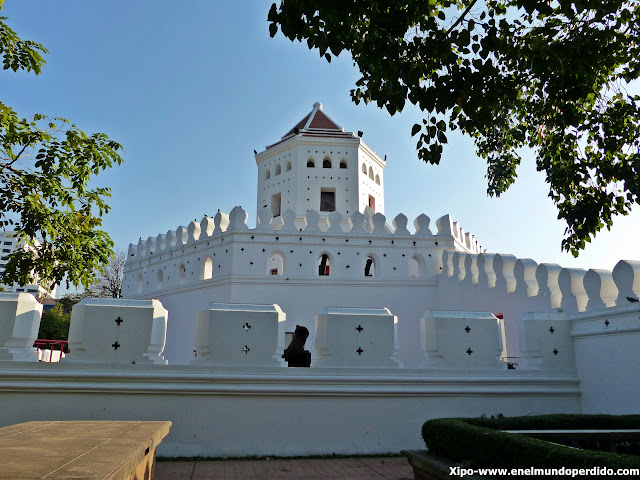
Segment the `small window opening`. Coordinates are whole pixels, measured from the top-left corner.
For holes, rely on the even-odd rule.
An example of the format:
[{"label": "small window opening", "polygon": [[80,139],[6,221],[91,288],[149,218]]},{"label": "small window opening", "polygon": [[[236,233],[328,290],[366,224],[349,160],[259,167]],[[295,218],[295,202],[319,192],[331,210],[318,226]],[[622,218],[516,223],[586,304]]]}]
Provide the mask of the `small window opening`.
[{"label": "small window opening", "polygon": [[369,167],[369,178],[372,180],[374,180],[374,176],[372,167]]},{"label": "small window opening", "polygon": [[329,258],[327,254],[323,254],[320,258],[318,267],[320,276],[329,276],[330,274],[330,265]]},{"label": "small window opening", "polygon": [[347,169],[347,164],[346,160],[341,160],[340,163],[340,168],[343,169]]},{"label": "small window opening", "polygon": [[375,199],[373,196],[369,195],[368,200],[368,205],[370,209],[374,212],[375,212]]},{"label": "small window opening", "polygon": [[379,185],[380,185],[380,179],[379,175],[376,175],[375,178],[375,183]]},{"label": "small window opening", "polygon": [[310,168],[315,168],[315,164],[313,160],[311,159],[310,158],[307,162],[307,167]]},{"label": "small window opening", "polygon": [[267,266],[267,270],[270,275],[283,275],[284,269],[284,259],[280,253],[274,253],[269,259]]},{"label": "small window opening", "polygon": [[367,169],[365,164],[363,162],[362,167],[362,173],[367,174]]},{"label": "small window opening", "polygon": [[322,189],[321,193],[320,202],[320,212],[331,212],[335,211],[336,202],[335,201],[335,190],[328,190]]},{"label": "small window opening", "polygon": [[364,274],[366,277],[370,277],[375,276],[375,263],[373,258],[371,257],[367,257],[365,267]]},{"label": "small window opening", "polygon": [[211,258],[207,257],[204,263],[203,270],[203,280],[207,280],[212,278],[213,269],[212,264],[212,262]]},{"label": "small window opening", "polygon": [[271,208],[273,217],[277,217],[281,215],[281,193],[277,193],[277,194],[272,195],[271,202]]},{"label": "small window opening", "polygon": [[292,167],[292,165],[290,161],[288,161],[286,165],[286,171],[290,171]]},{"label": "small window opening", "polygon": [[323,161],[323,168],[330,168],[332,167],[331,160],[327,158],[326,157]]},{"label": "small window opening", "polygon": [[269,179],[270,177],[270,171],[268,168],[265,173],[265,179]]},{"label": "small window opening", "polygon": [[275,168],[275,174],[276,176],[281,174],[281,168],[280,164],[277,164]]}]

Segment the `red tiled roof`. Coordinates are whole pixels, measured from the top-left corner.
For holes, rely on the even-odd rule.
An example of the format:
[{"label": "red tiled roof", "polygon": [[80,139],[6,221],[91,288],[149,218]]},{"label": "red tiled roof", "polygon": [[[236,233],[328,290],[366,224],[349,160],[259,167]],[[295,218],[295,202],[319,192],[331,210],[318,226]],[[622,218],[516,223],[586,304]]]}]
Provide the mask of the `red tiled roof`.
[{"label": "red tiled roof", "polygon": [[356,138],[352,132],[347,132],[324,113],[322,105],[318,101],[313,107],[312,111],[308,114],[282,137],[280,141],[266,147],[268,149],[281,143],[291,137],[297,135],[317,137],[327,137]]},{"label": "red tiled roof", "polygon": [[332,129],[333,130],[343,130],[333,122],[320,110],[316,110],[316,113],[313,118],[308,128]]}]

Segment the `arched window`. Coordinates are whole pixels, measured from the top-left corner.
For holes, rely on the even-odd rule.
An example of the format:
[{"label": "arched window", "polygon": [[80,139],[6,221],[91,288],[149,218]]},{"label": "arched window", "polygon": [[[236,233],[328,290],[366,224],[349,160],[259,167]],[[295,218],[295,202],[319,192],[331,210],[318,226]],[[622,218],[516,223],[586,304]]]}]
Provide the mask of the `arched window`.
[{"label": "arched window", "polygon": [[186,278],[186,269],[184,264],[181,264],[178,271],[178,277],[179,283],[184,283]]},{"label": "arched window", "polygon": [[269,179],[270,177],[270,171],[268,168],[265,173],[265,179]]},{"label": "arched window", "polygon": [[369,167],[369,178],[372,180],[374,180],[374,176],[372,167]]},{"label": "arched window", "polygon": [[347,167],[347,161],[344,159],[343,158],[340,162],[340,168],[342,169],[346,169]]},{"label": "arched window", "polygon": [[307,162],[307,167],[309,168],[313,168],[315,167],[315,163],[313,159],[309,159]]},{"label": "arched window", "polygon": [[373,257],[372,256],[368,256],[365,263],[364,274],[364,276],[368,277],[372,277],[375,276],[375,261]]},{"label": "arched window", "polygon": [[158,288],[162,288],[163,284],[163,272],[162,270],[158,270],[156,275],[157,287]]},{"label": "arched window", "polygon": [[363,172],[366,176],[367,172],[367,169],[365,164],[363,162],[362,167],[362,174]]},{"label": "arched window", "polygon": [[286,171],[290,171],[292,167],[292,165],[290,161],[288,161],[286,165]]},{"label": "arched window", "polygon": [[280,164],[277,164],[275,168],[275,176],[282,174],[281,173],[281,168]]},{"label": "arched window", "polygon": [[137,293],[141,293],[142,292],[143,284],[143,279],[142,274],[138,274],[137,279]]},{"label": "arched window", "polygon": [[212,262],[211,258],[207,257],[205,260],[203,267],[203,280],[207,280],[212,278],[213,271]]},{"label": "arched window", "polygon": [[283,275],[284,271],[284,259],[282,255],[278,252],[271,255],[267,264],[267,273],[270,275]]},{"label": "arched window", "polygon": [[424,259],[418,255],[414,255],[409,261],[409,276],[414,278],[418,278],[423,276],[424,272]]},{"label": "arched window", "polygon": [[325,158],[323,161],[323,168],[330,168],[332,167],[331,160],[329,158]]},{"label": "arched window", "polygon": [[321,276],[329,276],[330,274],[330,263],[329,256],[326,254],[322,254],[318,262],[318,274]]},{"label": "arched window", "polygon": [[379,185],[380,185],[380,179],[379,175],[376,174],[375,179],[375,183]]}]

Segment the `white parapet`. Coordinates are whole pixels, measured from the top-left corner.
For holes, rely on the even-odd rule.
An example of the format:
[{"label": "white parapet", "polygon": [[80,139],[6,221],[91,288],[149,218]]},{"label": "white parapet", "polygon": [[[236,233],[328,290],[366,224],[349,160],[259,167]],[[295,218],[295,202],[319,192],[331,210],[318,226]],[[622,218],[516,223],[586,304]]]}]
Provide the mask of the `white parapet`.
[{"label": "white parapet", "polygon": [[207,308],[197,313],[196,347],[196,358],[190,363],[223,366],[285,366],[283,358],[286,315],[277,304],[263,305],[245,304],[211,303]]},{"label": "white parapet", "polygon": [[0,298],[0,360],[11,361],[38,361],[37,353],[33,346],[38,334],[42,310],[42,306],[30,293],[1,293]]},{"label": "white parapet", "polygon": [[568,314],[564,312],[553,312],[549,313],[524,313],[519,322],[520,346],[523,357],[518,364],[518,369],[542,369],[565,370],[575,370],[575,357],[573,341],[570,335],[571,329],[571,322]]},{"label": "white parapet", "polygon": [[423,365],[427,368],[461,368],[506,369],[508,365],[500,360],[500,356],[503,349],[502,338],[502,332],[503,324],[492,314],[488,312],[453,311],[426,311],[421,320],[421,342],[424,355]]},{"label": "white parapet", "polygon": [[317,358],[311,367],[396,367],[400,366],[396,358],[397,346],[397,318],[387,308],[377,309],[328,307],[324,313],[316,316],[315,346]]},{"label": "white parapet", "polygon": [[73,307],[69,336],[69,345],[70,353],[64,358],[65,362],[136,364],[167,364],[162,355],[166,341],[167,311],[158,300],[135,300],[92,298],[86,298]]}]

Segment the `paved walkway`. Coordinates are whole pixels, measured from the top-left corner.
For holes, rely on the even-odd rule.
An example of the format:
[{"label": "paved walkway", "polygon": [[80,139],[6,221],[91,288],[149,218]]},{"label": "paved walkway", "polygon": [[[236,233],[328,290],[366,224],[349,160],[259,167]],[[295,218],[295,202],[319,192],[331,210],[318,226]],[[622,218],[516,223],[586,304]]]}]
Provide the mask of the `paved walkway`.
[{"label": "paved walkway", "polygon": [[405,457],[381,457],[365,458],[356,458],[248,460],[157,462],[155,466],[155,480],[412,480],[414,474]]}]

